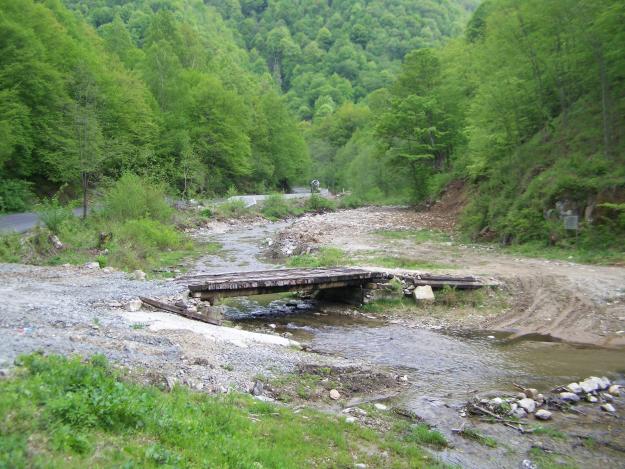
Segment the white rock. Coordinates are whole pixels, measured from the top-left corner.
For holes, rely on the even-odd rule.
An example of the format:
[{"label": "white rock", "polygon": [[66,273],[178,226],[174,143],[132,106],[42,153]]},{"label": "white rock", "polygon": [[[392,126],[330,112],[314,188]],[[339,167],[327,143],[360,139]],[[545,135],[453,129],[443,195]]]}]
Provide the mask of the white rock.
[{"label": "white rock", "polygon": [[533,388],[527,388],[523,391],[526,396],[527,397],[535,400],[537,396],[539,393],[537,389]]},{"label": "white rock", "polygon": [[340,394],[338,390],[334,389],[332,389],[329,394],[329,397],[334,400],[338,400],[340,398]]},{"label": "white rock", "polygon": [[106,267],[101,270],[105,273],[110,273],[115,272],[115,269],[112,267]]},{"label": "white rock", "polygon": [[581,387],[578,383],[574,382],[566,386],[566,389],[571,392],[574,393],[578,394],[582,392],[582,388]]},{"label": "white rock", "polygon": [[547,420],[551,419],[552,413],[544,409],[540,409],[535,413],[535,417],[540,420]]},{"label": "white rock", "polygon": [[609,403],[605,403],[600,406],[601,409],[607,412],[609,412],[611,413],[615,412],[615,409],[613,405]]},{"label": "white rock", "polygon": [[135,312],[139,311],[142,307],[143,302],[139,299],[135,299],[126,303],[126,309],[131,312]]},{"label": "white rock", "polygon": [[433,302],[435,299],[433,291],[430,285],[420,286],[416,287],[413,293],[414,297],[417,302]]},{"label": "white rock", "polygon": [[618,385],[610,385],[607,392],[613,396],[620,396],[620,386]]},{"label": "white rock", "polygon": [[540,393],[538,393],[535,398],[538,403],[542,404],[545,400],[544,395]]},{"label": "white rock", "polygon": [[272,324],[274,323],[267,325],[272,329],[276,329],[277,325],[276,327],[276,324]]},{"label": "white rock", "polygon": [[[276,400],[268,396],[262,395],[257,395],[259,396],[254,396],[254,399],[264,402],[273,402]],[[227,393],[227,390],[226,391]]]},{"label": "white rock", "polygon": [[355,419],[357,418],[349,416],[351,417],[347,417],[345,420],[346,423],[353,423],[357,420]]},{"label": "white rock", "polygon": [[99,269],[100,267],[99,263],[97,262],[89,262],[85,264],[84,263],[84,267],[90,269]]},{"label": "white rock", "polygon": [[577,402],[581,399],[580,398],[577,394],[570,392],[561,392],[559,395],[560,399],[567,402]]},{"label": "white rock", "polygon": [[583,392],[588,393],[590,393],[600,389],[600,385],[602,384],[600,378],[595,377],[591,377],[579,383],[581,388],[582,388]]},{"label": "white rock", "polygon": [[146,273],[141,270],[134,270],[132,276],[137,280],[145,280],[146,278]]},{"label": "white rock", "polygon": [[511,412],[517,409],[518,408],[518,404],[516,403],[511,403]]},{"label": "white rock", "polygon": [[367,469],[368,466],[366,464],[362,463],[356,463],[354,466],[355,469]]},{"label": "white rock", "polygon": [[491,399],[490,404],[493,406],[499,406],[503,403],[503,399],[499,397],[498,397]]},{"label": "white rock", "polygon": [[536,404],[534,400],[529,398],[525,398],[520,400],[519,399],[518,405],[522,408],[529,413],[533,413],[534,412],[536,408]]},{"label": "white rock", "polygon": [[610,380],[606,377],[605,376],[600,378],[599,379],[600,385],[600,389],[603,390],[605,390],[609,388],[611,384]]},{"label": "white rock", "polygon": [[592,395],[587,395],[586,398],[587,402],[594,403],[598,402],[598,398]]},{"label": "white rock", "polygon": [[375,403],[374,406],[377,410],[383,410],[381,411],[387,410],[388,407],[386,405],[379,403]]}]

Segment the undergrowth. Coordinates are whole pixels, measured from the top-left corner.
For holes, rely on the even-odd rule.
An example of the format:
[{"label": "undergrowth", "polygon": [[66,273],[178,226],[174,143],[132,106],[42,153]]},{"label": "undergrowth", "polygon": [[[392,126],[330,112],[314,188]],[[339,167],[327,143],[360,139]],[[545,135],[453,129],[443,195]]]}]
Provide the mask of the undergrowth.
[{"label": "undergrowth", "polygon": [[424,440],[417,432],[413,438],[398,446],[395,438],[385,438],[371,430],[310,410],[295,413],[286,408],[255,400],[251,396],[232,393],[215,397],[176,386],[169,394],[156,388],[131,383],[110,367],[103,356],[95,356],[88,360],[34,354],[19,358],[15,376],[0,381],[0,467],[22,468],[31,467],[65,468],[70,467],[201,467],[260,468],[351,467],[357,462],[373,467],[424,467],[429,459],[414,442],[441,445],[441,440],[434,434]]}]

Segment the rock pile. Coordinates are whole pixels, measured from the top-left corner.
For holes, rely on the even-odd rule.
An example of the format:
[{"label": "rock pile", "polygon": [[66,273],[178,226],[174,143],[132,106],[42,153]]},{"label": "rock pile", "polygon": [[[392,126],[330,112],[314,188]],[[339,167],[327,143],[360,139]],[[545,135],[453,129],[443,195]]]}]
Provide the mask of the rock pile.
[{"label": "rock pile", "polygon": [[599,403],[601,410],[610,413],[617,412],[613,404],[616,397],[621,395],[621,387],[616,384],[612,384],[607,377],[590,377],[578,383],[571,383],[565,386],[556,387],[548,396],[539,393],[537,389],[518,387],[523,390],[513,397],[496,397],[489,399],[475,399],[468,404],[467,409],[473,414],[490,416],[502,420],[506,418],[523,419],[531,415],[537,420],[551,420],[553,410],[567,410],[571,406],[583,401],[590,403]]},{"label": "rock pile", "polygon": [[287,230],[279,233],[273,241],[270,237],[266,241],[269,256],[277,259],[295,255],[308,254],[317,251],[319,242],[318,233],[311,231],[293,231]]}]

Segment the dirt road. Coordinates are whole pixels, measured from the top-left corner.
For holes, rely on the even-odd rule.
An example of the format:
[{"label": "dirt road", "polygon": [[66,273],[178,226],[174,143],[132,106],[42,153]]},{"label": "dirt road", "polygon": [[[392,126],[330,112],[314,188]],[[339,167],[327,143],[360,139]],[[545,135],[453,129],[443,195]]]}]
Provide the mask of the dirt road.
[{"label": "dirt road", "polygon": [[[512,332],[519,336],[537,334],[564,341],[612,347],[625,346],[625,268],[574,264],[570,262],[524,258],[511,256],[494,247],[469,245],[423,236],[413,237],[408,234],[413,230],[431,229],[452,232],[453,220],[436,212],[422,212],[396,207],[369,207],[303,217],[285,229],[291,239],[298,240],[310,246],[336,246],[363,264],[367,264],[367,258],[383,256],[398,257],[440,265],[437,271],[450,273],[488,276],[500,280],[511,295],[511,307],[492,316],[485,317],[479,327]],[[383,236],[388,231],[405,231],[408,235]]]}]

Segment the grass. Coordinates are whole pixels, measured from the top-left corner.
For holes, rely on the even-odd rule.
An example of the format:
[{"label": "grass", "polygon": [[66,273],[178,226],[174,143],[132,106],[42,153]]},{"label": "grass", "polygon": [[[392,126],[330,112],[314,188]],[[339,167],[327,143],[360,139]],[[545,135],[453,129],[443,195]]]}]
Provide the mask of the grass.
[{"label": "grass", "polygon": [[351,262],[344,251],[340,249],[332,247],[324,247],[314,254],[306,254],[293,256],[288,259],[287,264],[290,267],[307,267],[311,268],[324,267],[333,267],[343,265],[349,265]]},{"label": "grass", "polygon": [[542,469],[575,469],[578,467],[569,461],[570,458],[566,456],[553,453],[548,453],[538,447],[534,447],[529,450],[529,455],[532,461],[537,464],[538,467]]},{"label": "grass", "polygon": [[409,433],[405,438],[408,441],[427,445],[439,448],[444,448],[448,446],[448,443],[445,437],[438,430],[432,430],[427,424],[420,423],[412,427]]},{"label": "grass", "polygon": [[566,434],[561,431],[554,428],[548,427],[539,426],[534,428],[532,433],[535,435],[543,435],[558,439],[566,439]]},{"label": "grass", "polygon": [[[102,356],[94,356],[88,361],[57,356],[45,357],[35,354],[19,358],[20,367],[12,378],[0,380],[0,467],[23,468],[27,467],[68,468],[95,467],[204,467],[259,468],[352,467],[356,461],[372,467],[436,467],[420,447],[408,441],[402,444],[361,426],[348,424],[340,419],[306,409],[296,414],[286,408],[255,400],[249,396],[233,393],[214,397],[177,386],[170,393],[129,382],[110,367]],[[435,432],[416,430],[412,440],[440,446],[444,440]]]},{"label": "grass", "polygon": [[458,433],[463,437],[475,441],[482,445],[492,448],[497,447],[497,441],[493,437],[485,436],[477,430],[473,428],[465,428]]},{"label": "grass", "polygon": [[389,268],[396,268],[413,270],[424,269],[454,269],[453,265],[439,263],[414,259],[400,256],[384,256],[382,257],[376,257],[365,259],[364,262],[374,266],[379,266]]},{"label": "grass", "polygon": [[612,264],[625,265],[625,251],[603,246],[597,249],[590,249],[586,247],[577,248],[573,247],[546,246],[544,242],[526,242],[528,243],[514,245],[502,248],[503,252],[527,257],[554,260],[562,260],[572,262],[587,264],[612,265]]}]

